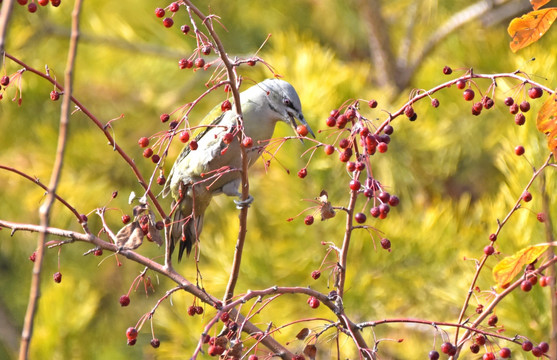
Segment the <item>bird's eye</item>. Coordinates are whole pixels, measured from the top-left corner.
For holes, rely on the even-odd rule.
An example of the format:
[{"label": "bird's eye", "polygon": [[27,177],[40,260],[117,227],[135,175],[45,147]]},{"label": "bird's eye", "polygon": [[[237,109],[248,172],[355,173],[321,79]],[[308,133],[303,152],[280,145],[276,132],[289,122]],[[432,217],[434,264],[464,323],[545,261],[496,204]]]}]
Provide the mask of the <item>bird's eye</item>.
[{"label": "bird's eye", "polygon": [[283,98],[283,101],[284,105],[289,106],[287,107],[292,107],[292,103],[291,103],[290,99],[286,98]]}]

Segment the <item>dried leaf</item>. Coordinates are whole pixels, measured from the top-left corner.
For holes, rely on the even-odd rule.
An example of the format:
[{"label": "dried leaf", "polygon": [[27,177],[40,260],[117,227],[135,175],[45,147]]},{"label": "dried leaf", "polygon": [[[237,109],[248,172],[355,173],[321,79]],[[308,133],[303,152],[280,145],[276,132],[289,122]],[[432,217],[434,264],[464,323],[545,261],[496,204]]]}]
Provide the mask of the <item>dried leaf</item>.
[{"label": "dried leaf", "polygon": [[534,10],[538,10],[540,8],[544,5],[551,1],[552,0],[530,0],[531,5],[532,5]]},{"label": "dried leaf", "polygon": [[303,353],[311,359],[315,359],[317,351],[317,350],[316,346],[312,344],[309,344],[304,348]]},{"label": "dried leaf", "polygon": [[523,48],[540,39],[547,31],[557,17],[557,8],[546,8],[548,9],[536,10],[528,13],[518,18],[513,19],[509,25],[508,32],[512,39],[510,43],[510,47],[513,52]]},{"label": "dried leaf", "polygon": [[141,228],[138,221],[134,221],[120,229],[116,236],[116,245],[121,249],[132,250],[138,248],[142,244],[143,238],[145,234]]},{"label": "dried leaf", "polygon": [[522,270],[524,266],[530,264],[545,252],[549,245],[534,245],[523,249],[514,254],[503,259],[493,268],[493,276],[495,280],[500,287],[510,283]]},{"label": "dried leaf", "polygon": [[538,130],[548,136],[548,146],[549,150],[553,152],[555,158],[557,158],[557,94],[554,93],[548,98],[542,106],[537,116],[536,124]]},{"label": "dried leaf", "polygon": [[322,191],[317,199],[321,204],[320,209],[321,215],[321,219],[322,221],[333,217],[336,215],[335,211],[332,206],[330,202],[328,200],[328,195],[326,191],[322,189]]},{"label": "dried leaf", "polygon": [[299,340],[303,340],[308,336],[310,331],[309,330],[308,328],[303,328],[303,329],[299,331],[299,332],[296,336],[297,339]]}]

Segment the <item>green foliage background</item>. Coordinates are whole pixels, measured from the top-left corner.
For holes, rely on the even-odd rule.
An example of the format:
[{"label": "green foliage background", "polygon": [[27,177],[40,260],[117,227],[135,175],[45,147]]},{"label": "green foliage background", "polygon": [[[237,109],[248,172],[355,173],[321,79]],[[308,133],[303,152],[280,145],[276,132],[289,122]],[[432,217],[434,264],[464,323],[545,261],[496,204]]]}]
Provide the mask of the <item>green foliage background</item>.
[{"label": "green foliage background", "polygon": [[[373,158],[373,174],[403,201],[384,221],[367,220],[393,242],[392,253],[378,249],[378,237],[363,231],[356,233],[350,253],[348,288],[344,306],[355,321],[408,317],[455,322],[474,271],[474,264],[499,220],[509,211],[533,172],[529,163],[540,165],[547,153],[543,137],[535,131],[534,116],[542,101],[534,101],[525,126],[517,127],[501,99],[514,93],[515,82],[499,81],[495,108],[475,118],[457,89],[446,89],[437,95],[442,106],[434,110],[426,100],[414,106],[420,117],[414,124],[399,118],[393,123],[395,130],[388,153]],[[83,4],[82,35],[76,68],[75,95],[103,122],[125,115],[113,124],[116,139],[135,160],[147,179],[154,169],[150,161],[143,159],[136,139],[167,129],[157,117],[199,97],[211,72],[179,70],[176,61],[191,54],[196,42],[178,31],[187,18],[183,8],[175,17],[175,27],[166,30],[153,13],[155,7],[168,5],[163,1],[130,3],[101,0]],[[91,246],[79,243],[47,251],[41,301],[32,344],[32,358],[67,359],[169,359],[190,357],[206,318],[186,316],[186,307],[193,303],[191,295],[177,294],[158,309],[152,325],[162,347],[155,351],[149,345],[149,325],[144,326],[135,347],[126,346],[125,329],[135,324],[173,284],[150,273],[156,290],[146,295],[141,284],[131,296],[131,306],[122,309],[118,302],[142,268],[121,258],[123,266],[117,268],[114,256],[82,256]],[[380,107],[373,111],[363,110],[372,118],[385,119],[385,111],[397,110],[408,98],[411,89],[400,92],[374,86],[375,70],[370,64],[366,28],[359,15],[357,1],[264,1],[247,2],[209,1],[197,4],[203,11],[216,13],[226,29],[218,29],[229,55],[246,57],[255,53],[270,32],[271,38],[258,54],[298,89],[306,115],[313,129],[323,129],[329,112],[350,98],[377,99]],[[341,244],[345,222],[343,215],[306,227],[301,218],[286,222],[311,204],[300,200],[315,197],[326,188],[334,205],[347,206],[349,178],[340,162],[318,150],[308,166],[308,178],[301,180],[295,174],[309,159],[297,156],[309,146],[289,141],[266,173],[261,163],[251,169],[251,191],[256,200],[249,214],[249,229],[238,292],[275,286],[309,286],[327,293],[334,258],[328,257],[322,278],[314,282],[309,274],[320,266],[326,250],[321,240]],[[551,88],[557,85],[557,54],[555,30],[517,55],[510,52],[504,24],[488,28],[473,22],[447,38],[413,75],[412,88],[428,89],[447,80],[441,71],[444,65],[486,73],[511,72],[519,68]],[[120,215],[132,212],[126,200],[131,191],[142,192],[131,172],[107,144],[105,139],[83,114],[76,112],[71,119],[71,136],[59,194],[85,214],[109,204],[108,220],[113,229],[121,227]],[[17,168],[48,183],[58,131],[59,104],[48,99],[52,86],[29,73],[22,74],[23,104],[17,107],[12,86],[0,103],[0,163]],[[35,15],[16,5],[11,22],[6,51],[41,70],[45,65],[62,80],[68,42],[71,2],[64,0],[59,8],[41,7]],[[19,334],[27,301],[32,263],[26,259],[35,250],[36,234],[0,230],[0,308],[10,316],[2,331]],[[209,210],[202,239],[201,269],[206,290],[219,296],[227,281],[237,230],[237,214],[230,199],[217,197]],[[537,341],[547,340],[550,329],[547,289],[536,287],[529,294],[517,292],[501,303],[496,312],[509,337],[518,332]],[[11,173],[0,172],[0,219],[38,224],[38,210],[44,194],[37,186]],[[496,245],[501,254],[489,260],[488,267],[526,245],[545,241],[543,228],[534,215],[541,210],[538,181],[533,188],[534,200],[516,214],[500,235]],[[398,324],[374,328],[376,338],[405,339],[402,343],[387,341],[379,344],[383,359],[423,359],[434,345],[434,329]],[[334,317],[324,309],[310,310],[301,296],[282,296],[256,320],[281,325],[298,318]],[[423,1],[416,33],[421,40],[469,1]],[[397,17],[412,1],[383,2],[394,42],[402,39],[404,19]],[[64,207],[55,205],[52,226],[80,231],[80,226]],[[290,326],[278,336],[300,352],[304,345],[293,337],[304,326],[319,329],[318,321]],[[199,104],[192,119],[199,118],[226,96],[218,91]],[[258,81],[273,75],[259,64],[256,68],[239,68],[244,77]],[[18,344],[5,336],[0,343],[0,358],[14,358]],[[480,277],[478,302],[483,302],[493,282],[488,269]],[[324,336],[319,345],[323,358],[335,357],[333,338]],[[148,242],[137,251],[148,256],[160,256],[163,250]],[[195,279],[195,266],[191,260],[178,265],[188,278]],[[355,357],[350,341],[341,340],[345,357]],[[1,71],[11,75],[20,68],[6,60]],[[515,157],[513,150],[518,143],[526,146],[526,157]],[[49,276],[58,270],[58,261],[64,280],[56,285]],[[100,230],[99,218],[90,214],[90,230]],[[556,181],[549,170],[548,191],[553,194]],[[290,135],[290,129],[279,124],[276,136]],[[171,159],[180,151],[180,144],[173,145]],[[373,335],[370,329],[363,332],[371,345]],[[513,345],[514,359],[523,355]],[[332,140],[325,131],[317,138]],[[477,82],[483,91],[489,82]],[[109,203],[115,189],[120,195]],[[437,333],[436,347],[443,342]]]}]

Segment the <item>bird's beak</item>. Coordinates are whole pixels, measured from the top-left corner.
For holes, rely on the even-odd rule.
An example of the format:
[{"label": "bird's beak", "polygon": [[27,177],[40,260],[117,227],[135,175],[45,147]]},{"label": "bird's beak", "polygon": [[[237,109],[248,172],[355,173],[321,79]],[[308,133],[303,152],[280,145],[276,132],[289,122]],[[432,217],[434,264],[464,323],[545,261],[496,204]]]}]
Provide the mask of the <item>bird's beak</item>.
[{"label": "bird's beak", "polygon": [[[312,136],[313,137],[315,138],[315,135],[309,125],[305,120],[303,116],[304,115],[300,113],[298,117],[299,122],[304,125]],[[297,130],[296,117],[292,115],[289,114],[290,125],[291,125],[295,133],[297,134]],[[303,144],[303,139],[299,138],[302,142]]]}]

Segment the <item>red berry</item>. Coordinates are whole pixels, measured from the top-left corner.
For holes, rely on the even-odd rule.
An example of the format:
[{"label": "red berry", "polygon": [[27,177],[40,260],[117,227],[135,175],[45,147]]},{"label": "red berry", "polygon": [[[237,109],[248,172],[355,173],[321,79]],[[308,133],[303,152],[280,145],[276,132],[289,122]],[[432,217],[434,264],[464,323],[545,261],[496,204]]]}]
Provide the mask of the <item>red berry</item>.
[{"label": "red berry", "polygon": [[475,354],[477,354],[480,350],[480,345],[476,344],[471,344],[470,347],[470,351]]},{"label": "red berry", "polygon": [[130,223],[129,222],[131,219],[129,215],[125,214],[124,214],[121,219],[124,224]]},{"label": "red berry", "polygon": [[336,126],[340,129],[344,128],[346,125],[348,121],[347,115],[343,114],[336,119]]},{"label": "red berry", "polygon": [[494,353],[490,352],[483,354],[482,360],[494,360],[496,359]]},{"label": "red berry", "polygon": [[368,105],[371,108],[376,108],[378,104],[376,100],[372,99],[373,100],[369,100]]},{"label": "red berry", "polygon": [[242,140],[242,144],[245,148],[249,148],[253,146],[253,141],[251,137],[246,137]]},{"label": "red berry", "polygon": [[525,150],[523,146],[519,145],[520,146],[516,146],[514,150],[516,155],[518,155],[519,156],[524,154]]},{"label": "red berry", "polygon": [[190,149],[192,150],[196,150],[198,148],[198,144],[196,140],[192,140],[189,144]]},{"label": "red berry", "polygon": [[350,143],[348,139],[344,138],[339,141],[339,146],[341,149],[345,149],[349,147],[350,145]]},{"label": "red berry", "polygon": [[207,45],[206,45],[202,47],[201,52],[205,55],[209,55],[211,52],[211,47]]},{"label": "red berry", "polygon": [[151,159],[153,163],[158,164],[158,163],[160,160],[160,156],[158,154],[154,154],[151,158]]},{"label": "red berry", "polygon": [[527,279],[532,285],[532,286],[536,285],[538,281],[538,280],[537,276],[531,276]]},{"label": "red berry", "polygon": [[54,90],[52,92],[51,90],[50,97],[52,101],[57,101],[59,99],[60,95],[61,94]]},{"label": "red berry", "polygon": [[180,136],[180,141],[183,143],[185,143],[189,141],[190,136],[188,132],[187,131],[183,131]]},{"label": "red berry", "polygon": [[399,198],[395,195],[391,195],[388,201],[388,203],[389,205],[394,207],[398,205],[400,202]]},{"label": "red berry", "polygon": [[314,217],[311,215],[307,215],[304,220],[305,224],[309,226],[310,225],[312,225],[314,221]]},{"label": "red berry", "polygon": [[37,0],[38,4],[42,6],[44,6],[48,5],[49,1],[50,0]]},{"label": "red berry", "polygon": [[540,342],[538,345],[538,347],[544,352],[542,353],[547,353],[549,350],[549,344],[546,342]]},{"label": "red berry", "polygon": [[330,145],[325,145],[324,147],[324,151],[327,155],[331,155],[334,151],[334,146]]},{"label": "red berry", "polygon": [[128,339],[127,341],[127,345],[132,346],[134,346],[136,343],[137,339]]},{"label": "red berry", "polygon": [[222,346],[218,345],[210,345],[208,349],[208,353],[210,356],[214,356],[221,355],[225,350],[226,349]]},{"label": "red berry", "polygon": [[352,152],[351,148],[347,148],[349,149],[346,149],[342,152],[341,152],[339,156],[339,160],[342,162],[347,162],[349,161],[351,156],[352,156]]},{"label": "red berry", "polygon": [[494,100],[487,96],[484,96],[484,98],[482,98],[482,102],[483,106],[485,109],[489,109],[493,107],[494,105]]},{"label": "red berry", "polygon": [[550,280],[551,278],[547,276],[546,277],[545,275],[540,278],[540,286],[545,287],[549,285],[550,284]]},{"label": "red berry", "polygon": [[248,360],[258,360],[259,358],[255,355],[250,355],[248,358]]},{"label": "red berry", "polygon": [[367,218],[365,214],[361,212],[355,214],[354,219],[355,217],[356,222],[362,224],[360,223],[365,223],[365,222]]},{"label": "red berry", "polygon": [[153,150],[150,148],[148,148],[144,150],[143,155],[146,158],[150,158],[153,154]]},{"label": "red berry", "polygon": [[186,34],[190,31],[190,27],[187,25],[182,25],[181,27],[181,31],[185,34]]},{"label": "red berry", "polygon": [[153,339],[152,339],[150,343],[153,348],[158,348],[160,345],[160,340],[155,338]]},{"label": "red berry", "polygon": [[29,260],[33,262],[35,262],[36,258],[36,252],[34,252],[29,256]]},{"label": "red berry", "polygon": [[310,307],[314,309],[318,308],[320,304],[320,301],[316,298],[312,296],[307,301]]},{"label": "red berry", "polygon": [[530,109],[530,103],[528,101],[524,100],[525,101],[522,101],[519,107],[522,112],[528,112]]},{"label": "red berry", "polygon": [[495,326],[497,324],[498,320],[498,319],[497,315],[493,314],[495,315],[491,315],[488,319],[488,325],[491,326]]},{"label": "red berry", "polygon": [[224,101],[223,102],[221,105],[221,111],[224,112],[232,109],[232,105],[230,101],[228,99]]},{"label": "red berry", "polygon": [[532,348],[532,354],[536,357],[541,357],[543,356],[543,352],[541,348],[537,346]]},{"label": "red berry", "polygon": [[130,303],[130,299],[128,295],[122,295],[119,300],[120,305],[123,307],[125,307],[129,305]]},{"label": "red berry", "polygon": [[8,76],[5,75],[0,78],[0,85],[1,85],[5,87],[9,85],[10,79]]},{"label": "red berry", "polygon": [[411,105],[407,105],[404,110],[404,114],[409,118],[411,118],[415,113],[413,107]]},{"label": "red berry", "polygon": [[102,256],[103,252],[103,251],[100,247],[98,250],[97,248],[94,252],[94,255],[97,256]]},{"label": "red berry", "polygon": [[528,202],[532,200],[532,196],[531,193],[530,193],[526,191],[526,192],[523,193],[522,198],[525,202]]},{"label": "red berry", "polygon": [[126,332],[126,335],[129,340],[131,340],[136,339],[138,335],[138,330],[133,327],[129,327]]},{"label": "red berry", "polygon": [[463,93],[463,96],[466,101],[470,101],[474,99],[475,94],[473,90],[469,88],[470,89],[466,89]]},{"label": "red berry", "polygon": [[543,223],[544,221],[545,223],[546,217],[545,213],[541,212],[536,215],[538,221]]},{"label": "red berry", "polygon": [[539,87],[532,87],[528,90],[528,94],[530,98],[535,99],[541,97],[543,94],[543,90]]},{"label": "red berry", "polygon": [[161,177],[160,175],[157,179],[157,184],[162,186],[163,185],[165,184],[166,180],[166,178],[165,177],[161,175]]},{"label": "red berry", "polygon": [[297,133],[301,136],[306,136],[308,134],[308,130],[306,126],[304,125],[298,125],[296,129]]},{"label": "red berry", "polygon": [[476,102],[478,103],[474,103],[472,107],[472,114],[476,116],[478,116],[480,115],[483,108],[483,106],[481,102]]},{"label": "red berry", "polygon": [[381,153],[385,153],[388,149],[388,147],[387,143],[383,142],[379,142],[377,146],[377,150]]},{"label": "red berry", "polygon": [[446,342],[441,345],[441,351],[446,354],[449,354],[451,351],[453,347],[453,346],[450,342]]},{"label": "red berry", "polygon": [[517,113],[515,116],[515,120],[514,120],[516,124],[520,126],[525,124],[526,119],[523,113]]},{"label": "red berry", "polygon": [[326,121],[326,125],[329,127],[333,127],[336,126],[337,122],[337,119],[331,116],[329,117],[328,117]]},{"label": "red berry", "polygon": [[149,139],[146,137],[141,137],[138,141],[139,146],[143,148],[147,147],[149,144]]},{"label": "red berry", "polygon": [[533,343],[527,340],[522,343],[522,349],[525,351],[531,351],[533,348]]},{"label": "red berry", "polygon": [[509,107],[509,112],[512,114],[517,114],[519,110],[518,105],[515,103],[513,104]]},{"label": "red berry", "polygon": [[204,67],[205,63],[205,60],[202,58],[197,58],[194,63],[197,68],[201,68]]},{"label": "red berry", "polygon": [[347,161],[346,167],[348,172],[351,172],[355,171],[356,167],[356,164],[353,162],[349,161],[348,163]]},{"label": "red berry", "polygon": [[495,251],[494,247],[492,245],[488,245],[484,247],[484,254],[488,256],[492,255]]},{"label": "red berry", "polygon": [[386,250],[390,250],[391,246],[391,244],[390,240],[386,238],[382,238],[380,241],[381,247]]},{"label": "red berry", "polygon": [[62,274],[60,272],[56,272],[55,274],[54,272],[53,278],[54,282],[59,283],[61,282],[62,278]]},{"label": "red berry", "polygon": [[315,280],[319,279],[320,275],[321,277],[321,272],[318,270],[316,270],[311,273],[311,277]]},{"label": "red berry", "polygon": [[484,335],[480,334],[478,334],[475,338],[475,343],[481,346],[485,345],[486,341],[486,337]]},{"label": "red berry", "polygon": [[448,66],[444,66],[443,70],[443,74],[448,75],[452,74],[452,69]]},{"label": "red berry", "polygon": [[229,319],[229,313],[227,312],[223,312],[220,316],[220,320],[224,323],[226,323]]},{"label": "red berry", "polygon": [[160,117],[161,122],[165,123],[166,122],[170,119],[170,118],[169,114],[163,113],[165,114],[161,114]]},{"label": "red berry", "polygon": [[163,25],[167,28],[169,28],[173,26],[174,22],[172,18],[171,18],[168,17],[163,19]]},{"label": "red berry", "polygon": [[52,6],[57,7],[61,4],[61,0],[51,0],[51,2]]},{"label": "red berry", "polygon": [[532,284],[527,280],[523,280],[521,284],[521,289],[525,292],[529,292],[532,288]]},{"label": "red berry", "polygon": [[305,168],[303,168],[298,171],[298,177],[302,178],[302,179],[306,177],[307,175],[307,169]]},{"label": "red berry", "polygon": [[508,348],[505,347],[500,349],[499,354],[500,357],[506,359],[506,358],[510,358],[511,354],[511,352],[509,348]]},{"label": "red berry", "polygon": [[156,8],[155,11],[155,15],[160,18],[164,17],[165,13],[165,10],[161,8]]},{"label": "red berry", "polygon": [[37,10],[37,5],[33,2],[28,4],[28,11],[31,13],[35,13]]},{"label": "red berry", "polygon": [[352,180],[351,180],[349,185],[351,190],[356,191],[360,189],[361,185],[361,184],[358,180],[354,179]]},{"label": "red berry", "polygon": [[189,316],[193,316],[196,315],[196,311],[195,306],[192,305],[188,307],[187,312]]},{"label": "red berry", "polygon": [[435,98],[431,100],[431,105],[435,108],[437,108],[439,105],[439,100]]},{"label": "red berry", "polygon": [[394,129],[391,125],[387,125],[383,130],[384,133],[388,135],[392,135],[393,131],[394,133]]},{"label": "red berry", "polygon": [[174,2],[170,4],[169,9],[172,12],[177,12],[179,9],[179,4],[175,2]]},{"label": "red berry", "polygon": [[26,0],[17,0],[20,5],[26,5],[28,1]]},{"label": "red berry", "polygon": [[231,133],[226,133],[223,137],[223,142],[226,144],[231,144],[234,139],[234,135]]},{"label": "red berry", "polygon": [[438,360],[440,355],[439,354],[436,350],[431,350],[428,355],[430,360]]},{"label": "red berry", "polygon": [[504,101],[504,102],[506,106],[510,106],[514,104],[514,99],[511,97],[507,97]]},{"label": "red berry", "polygon": [[466,82],[467,81],[461,80],[457,80],[456,83],[455,82],[457,88],[461,90],[465,88]]}]

